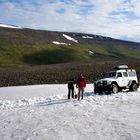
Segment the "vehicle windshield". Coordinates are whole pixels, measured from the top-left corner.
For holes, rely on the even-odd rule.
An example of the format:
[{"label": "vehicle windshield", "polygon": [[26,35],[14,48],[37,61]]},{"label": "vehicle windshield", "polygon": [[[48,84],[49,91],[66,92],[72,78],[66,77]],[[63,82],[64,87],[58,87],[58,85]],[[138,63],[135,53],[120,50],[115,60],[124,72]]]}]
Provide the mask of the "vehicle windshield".
[{"label": "vehicle windshield", "polygon": [[104,73],[103,78],[115,77],[116,76],[116,72],[107,72],[109,73]]}]

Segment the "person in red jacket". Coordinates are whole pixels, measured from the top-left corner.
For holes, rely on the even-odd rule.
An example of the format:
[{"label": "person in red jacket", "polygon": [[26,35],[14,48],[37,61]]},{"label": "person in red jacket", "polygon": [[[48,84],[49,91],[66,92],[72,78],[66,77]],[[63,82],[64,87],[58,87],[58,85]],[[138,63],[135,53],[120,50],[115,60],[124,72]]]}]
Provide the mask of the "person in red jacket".
[{"label": "person in red jacket", "polygon": [[83,98],[84,88],[86,87],[86,83],[85,78],[81,73],[79,77],[77,80],[76,86],[78,89],[78,100],[80,100],[80,95],[82,100]]}]

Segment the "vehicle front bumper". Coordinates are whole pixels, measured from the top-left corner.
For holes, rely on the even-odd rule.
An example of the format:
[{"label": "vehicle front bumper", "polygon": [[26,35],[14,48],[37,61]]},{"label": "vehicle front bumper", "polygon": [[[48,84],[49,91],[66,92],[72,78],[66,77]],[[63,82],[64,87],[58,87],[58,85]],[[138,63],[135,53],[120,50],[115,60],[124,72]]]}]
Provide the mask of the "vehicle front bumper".
[{"label": "vehicle front bumper", "polygon": [[111,91],[111,86],[109,85],[101,85],[103,84],[98,85],[94,84],[94,93],[98,93],[109,92]]}]

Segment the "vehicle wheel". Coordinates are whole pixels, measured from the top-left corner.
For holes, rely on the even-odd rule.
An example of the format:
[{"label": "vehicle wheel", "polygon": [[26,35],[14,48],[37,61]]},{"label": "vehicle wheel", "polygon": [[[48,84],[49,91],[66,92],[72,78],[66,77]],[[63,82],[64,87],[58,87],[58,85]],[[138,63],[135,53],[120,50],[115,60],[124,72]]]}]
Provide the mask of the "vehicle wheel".
[{"label": "vehicle wheel", "polygon": [[116,84],[112,84],[111,88],[112,86],[112,93],[116,94],[117,93],[119,92],[119,89],[117,85]]},{"label": "vehicle wheel", "polygon": [[130,91],[137,91],[137,87],[138,88],[136,83],[132,83],[131,88],[130,86]]}]

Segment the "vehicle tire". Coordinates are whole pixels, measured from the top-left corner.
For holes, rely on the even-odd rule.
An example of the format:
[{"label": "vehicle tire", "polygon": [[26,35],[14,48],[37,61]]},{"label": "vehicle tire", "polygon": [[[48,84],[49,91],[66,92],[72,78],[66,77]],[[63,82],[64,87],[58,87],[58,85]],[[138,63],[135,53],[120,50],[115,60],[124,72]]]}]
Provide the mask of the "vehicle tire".
[{"label": "vehicle tire", "polygon": [[112,90],[112,94],[113,93],[115,94],[119,92],[119,89],[117,85],[116,84],[112,84],[111,86]]},{"label": "vehicle tire", "polygon": [[130,87],[130,91],[137,91],[138,87],[136,83],[132,83],[132,85]]}]

